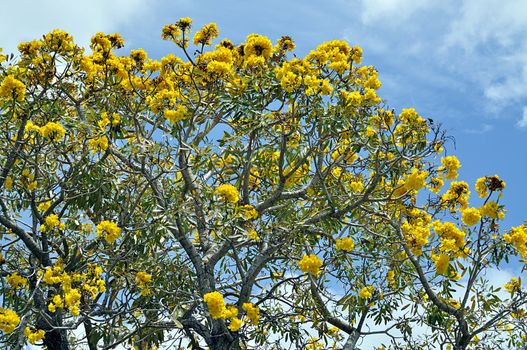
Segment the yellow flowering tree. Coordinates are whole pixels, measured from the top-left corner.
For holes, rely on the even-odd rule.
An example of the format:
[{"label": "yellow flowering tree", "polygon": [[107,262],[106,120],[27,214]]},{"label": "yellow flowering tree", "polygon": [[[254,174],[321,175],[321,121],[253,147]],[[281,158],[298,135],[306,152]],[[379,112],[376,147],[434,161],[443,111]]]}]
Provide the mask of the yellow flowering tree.
[{"label": "yellow flowering tree", "polygon": [[[499,201],[506,184],[497,176],[483,176],[474,186],[481,200],[470,195],[471,185],[457,180],[460,161],[454,156],[441,156],[446,138],[441,129],[409,107],[399,112],[388,109],[377,93],[381,85],[376,68],[361,64],[362,50],[339,39],[321,44],[302,59],[292,54],[296,44],[287,35],[274,42],[262,35],[251,33],[243,44],[219,39],[219,30],[213,22],[192,34],[192,20],[184,18],[162,28],[162,39],[172,42],[177,53],[153,60],[141,49],[123,52],[124,40],[117,34],[96,33],[91,39],[90,52],[77,46],[70,35],[59,29],[19,46],[19,59],[0,54],[0,213],[2,293],[3,306],[0,310],[0,342],[15,349],[30,343],[53,349],[109,349],[125,343],[139,350],[172,344],[194,349],[331,348],[354,349],[365,338],[385,334],[385,345],[397,348],[436,348],[441,344],[462,350],[476,343],[491,347],[502,342],[505,329],[510,348],[525,345],[524,305],[526,301],[520,276],[503,287],[503,294],[484,278],[486,272],[515,257],[527,258],[527,227],[519,226],[505,231],[499,226],[505,212]],[[431,330],[425,336],[411,332],[416,325]]]}]

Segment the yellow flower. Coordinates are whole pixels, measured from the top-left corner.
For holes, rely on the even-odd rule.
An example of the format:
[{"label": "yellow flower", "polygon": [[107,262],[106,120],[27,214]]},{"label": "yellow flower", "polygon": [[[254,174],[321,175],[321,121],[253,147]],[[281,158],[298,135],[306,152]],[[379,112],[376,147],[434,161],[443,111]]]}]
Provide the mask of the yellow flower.
[{"label": "yellow flower", "polygon": [[230,331],[235,332],[236,332],[240,329],[243,324],[243,323],[239,318],[235,317],[230,320],[230,323],[228,327]]},{"label": "yellow flower", "polygon": [[109,139],[105,136],[101,136],[96,138],[88,140],[88,146],[91,150],[92,154],[94,154],[98,152],[104,152],[108,149],[109,143]]},{"label": "yellow flower", "polygon": [[209,23],[196,32],[193,39],[194,44],[196,45],[200,44],[205,45],[210,45],[213,39],[218,37],[219,33],[219,31],[216,24],[214,23]]},{"label": "yellow flower", "polygon": [[487,196],[488,196],[488,190],[486,184],[486,177],[480,177],[482,178],[478,178],[475,185],[476,191],[478,193],[479,197],[483,198]]},{"label": "yellow flower", "polygon": [[253,220],[258,218],[258,213],[256,209],[253,205],[248,204],[241,207],[240,208],[242,216],[247,220]]},{"label": "yellow flower", "polygon": [[509,282],[504,285],[504,287],[508,292],[512,294],[520,290],[521,288],[521,282],[518,278],[514,277],[509,281]]},{"label": "yellow flower", "polygon": [[316,255],[315,254],[312,254],[308,255],[303,255],[302,259],[298,262],[298,265],[302,272],[306,273],[310,273],[314,275],[318,275],[321,271],[320,269],[323,263],[321,259]]},{"label": "yellow flower", "polygon": [[51,139],[57,142],[61,141],[64,136],[66,132],[66,130],[58,123],[52,122],[48,122],[48,123],[41,127],[40,126],[39,132],[42,137],[46,138]]},{"label": "yellow flower", "polygon": [[8,98],[8,99],[12,98],[19,102],[24,100],[25,95],[26,87],[22,82],[18,80],[12,75],[7,75],[4,79],[0,85],[0,97]]},{"label": "yellow flower", "polygon": [[424,187],[426,183],[425,182],[428,175],[428,171],[419,171],[419,170],[415,168],[413,168],[411,174],[407,175],[405,178],[404,186],[406,190],[419,190]]},{"label": "yellow flower", "polygon": [[344,237],[346,238],[338,239],[336,241],[336,249],[338,250],[342,250],[346,252],[350,252],[354,249],[355,245],[353,241],[350,237]]},{"label": "yellow flower", "polygon": [[449,266],[450,258],[448,255],[442,253],[438,255],[436,255],[432,253],[431,256],[432,260],[433,260],[436,267],[437,273],[442,275],[446,275]]},{"label": "yellow flower", "polygon": [[43,340],[45,337],[45,331],[43,330],[37,330],[33,331],[28,327],[26,327],[24,331],[24,335],[27,337],[30,344],[34,344],[38,341]]},{"label": "yellow flower", "polygon": [[[525,259],[527,258],[527,227],[523,225],[521,226],[511,228],[508,233],[504,234],[503,237],[504,241],[508,243],[513,245],[520,255]],[[525,262],[527,263],[527,259]]]},{"label": "yellow flower", "polygon": [[359,293],[359,297],[362,299],[366,299],[365,300],[370,298],[373,296],[374,288],[375,287],[370,285],[362,288]]},{"label": "yellow flower", "polygon": [[487,176],[479,178],[476,182],[476,192],[478,193],[479,197],[483,198],[489,195],[489,190],[494,192],[495,191],[500,191],[504,189],[506,185],[504,181],[500,179],[497,175],[492,176]]},{"label": "yellow flower", "polygon": [[[60,222],[60,221],[59,217],[55,214],[50,214],[44,219],[45,225],[45,230],[59,228],[57,229],[63,230],[64,228],[64,224]],[[41,226],[41,230],[42,232],[42,228]]]},{"label": "yellow flower", "polygon": [[204,294],[204,300],[208,307],[209,312],[213,319],[218,319],[223,318],[226,311],[226,308],[224,302],[223,295],[216,291]]},{"label": "yellow flower", "polygon": [[219,186],[218,186],[214,192],[222,197],[225,202],[231,203],[233,204],[238,203],[239,199],[239,193],[235,186],[234,186],[230,184],[223,184]]},{"label": "yellow flower", "polygon": [[152,281],[152,275],[142,271],[136,273],[136,281],[139,283],[137,284],[143,285]]},{"label": "yellow flower", "polygon": [[395,288],[397,286],[397,282],[395,279],[395,271],[393,270],[389,270],[387,273],[386,278],[388,282],[388,284],[391,288]]},{"label": "yellow flower", "polygon": [[172,123],[175,124],[187,118],[189,113],[186,107],[182,105],[180,105],[174,110],[165,110],[164,113],[164,117]]},{"label": "yellow flower", "polygon": [[48,197],[48,199],[47,199],[39,204],[37,207],[38,210],[42,212],[43,212],[47,211],[50,207],[51,206],[51,202]]},{"label": "yellow flower", "polygon": [[110,221],[104,220],[96,226],[96,230],[97,234],[99,237],[103,237],[108,243],[113,243],[120,236],[121,232],[121,228],[118,227],[116,223]]},{"label": "yellow flower", "polygon": [[13,178],[11,176],[7,176],[5,180],[5,187],[9,192],[13,187]]},{"label": "yellow flower", "polygon": [[495,219],[503,220],[505,215],[504,211],[499,207],[498,203],[497,203],[493,201],[489,201],[481,207],[479,209],[481,216],[486,216],[490,218]]},{"label": "yellow flower", "polygon": [[5,333],[9,333],[13,331],[18,325],[20,322],[20,317],[12,310],[8,309],[0,308],[0,330],[4,331]]},{"label": "yellow flower", "polygon": [[244,303],[242,306],[243,310],[245,310],[247,316],[252,324],[256,324],[255,325],[259,323],[260,315],[258,306],[255,305],[251,303]]},{"label": "yellow flower", "polygon": [[446,171],[445,179],[449,180],[456,179],[458,176],[458,170],[461,166],[460,162],[456,156],[448,156],[442,158],[440,162],[444,165],[440,167],[439,168],[440,171]]},{"label": "yellow flower", "polygon": [[480,211],[476,208],[467,208],[462,211],[462,221],[468,226],[472,226],[476,224],[480,221],[481,217]]},{"label": "yellow flower", "polygon": [[29,284],[28,283],[27,279],[21,276],[16,272],[15,272],[7,277],[7,282],[11,285],[13,289],[16,289],[22,286],[26,286]]},{"label": "yellow flower", "polygon": [[442,201],[450,207],[460,206],[462,208],[466,208],[468,205],[468,201],[470,193],[468,185],[466,182],[462,181],[457,182],[454,181],[450,183],[450,187],[445,194],[441,196]]},{"label": "yellow flower", "polygon": [[258,234],[254,228],[249,228],[247,231],[247,238],[254,241],[258,241],[260,238]]}]

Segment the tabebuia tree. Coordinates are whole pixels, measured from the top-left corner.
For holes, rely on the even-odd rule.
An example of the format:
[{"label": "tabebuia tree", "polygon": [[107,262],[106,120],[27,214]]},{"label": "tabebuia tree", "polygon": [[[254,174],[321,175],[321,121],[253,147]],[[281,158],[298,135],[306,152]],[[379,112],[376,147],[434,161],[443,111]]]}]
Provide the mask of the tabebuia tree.
[{"label": "tabebuia tree", "polygon": [[70,35],[57,29],[34,41],[19,44],[19,54],[0,55],[0,185],[1,279],[0,338],[4,348],[21,349],[29,343],[51,349],[355,349],[374,340],[380,348],[411,349],[523,348],[526,344],[525,293],[518,275],[503,286],[491,283],[491,274],[511,260],[519,271],[527,254],[527,228],[522,225],[507,229],[500,226],[506,211],[499,202],[506,182],[491,173],[472,184],[457,179],[460,162],[454,155],[447,155],[448,139],[440,127],[411,108],[391,111],[376,93],[381,85],[375,67],[361,65],[362,49],[339,40],[323,43],[301,59],[292,53],[296,45],[285,35],[274,43],[265,36],[251,33],[241,45],[219,37],[217,25],[210,23],[192,34],[190,19],[184,18],[162,29],[162,38],[172,43],[177,54],[151,60],[141,48],[123,53],[123,39],[117,34],[94,34],[89,51],[76,45]]}]

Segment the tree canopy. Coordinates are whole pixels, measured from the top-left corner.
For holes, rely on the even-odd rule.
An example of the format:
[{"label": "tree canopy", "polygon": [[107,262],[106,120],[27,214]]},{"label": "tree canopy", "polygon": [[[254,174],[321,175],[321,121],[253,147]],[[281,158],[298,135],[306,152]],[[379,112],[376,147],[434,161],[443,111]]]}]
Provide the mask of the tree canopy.
[{"label": "tree canopy", "polygon": [[155,61],[139,48],[124,54],[121,35],[98,33],[91,38],[91,52],[75,44],[70,34],[57,29],[36,40],[19,44],[19,54],[0,54],[0,270],[1,276],[0,343],[17,350],[29,343],[52,349],[111,349],[120,346],[137,349],[355,349],[370,338],[385,335],[379,348],[410,349],[522,348],[526,346],[525,293],[518,275],[502,287],[492,284],[488,275],[508,262],[527,258],[527,226],[501,228],[505,212],[500,200],[506,182],[491,173],[470,184],[457,179],[460,162],[454,155],[445,155],[449,139],[440,126],[408,107],[397,113],[376,94],[381,85],[376,68],[361,64],[363,50],[340,39],[323,43],[301,58],[294,55],[295,43],[286,35],[274,42],[262,35],[251,33],[241,45],[220,37],[214,22],[192,33],[190,18],[162,28],[162,38],[173,43],[176,52]]}]

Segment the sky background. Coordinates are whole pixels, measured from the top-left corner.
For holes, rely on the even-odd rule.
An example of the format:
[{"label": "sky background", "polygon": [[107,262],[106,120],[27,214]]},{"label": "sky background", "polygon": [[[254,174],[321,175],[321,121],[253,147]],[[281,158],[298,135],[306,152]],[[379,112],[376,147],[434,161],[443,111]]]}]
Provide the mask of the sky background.
[{"label": "sky background", "polygon": [[[123,54],[141,46],[154,59],[178,50],[172,44],[162,41],[160,37],[162,25],[174,23],[181,17],[192,17],[194,30],[209,22],[216,22],[220,29],[220,38],[226,37],[238,43],[251,33],[265,34],[275,41],[283,35],[292,35],[297,45],[296,55],[302,56],[324,41],[343,38],[353,45],[357,44],[364,49],[364,63],[373,65],[379,70],[382,83],[380,94],[393,109],[415,107],[420,114],[442,124],[455,141],[446,146],[446,154],[456,154],[461,161],[460,178],[473,185],[479,176],[499,174],[507,183],[503,199],[508,211],[502,229],[521,224],[526,218],[527,174],[527,0],[382,0],[270,1],[108,0],[77,1],[65,0],[4,1],[0,15],[0,45],[6,53],[16,52],[17,43],[34,39],[55,28],[60,28],[72,33],[79,44],[87,45],[94,32],[121,32],[126,42]],[[492,274],[496,285],[504,284],[518,265]]]}]

